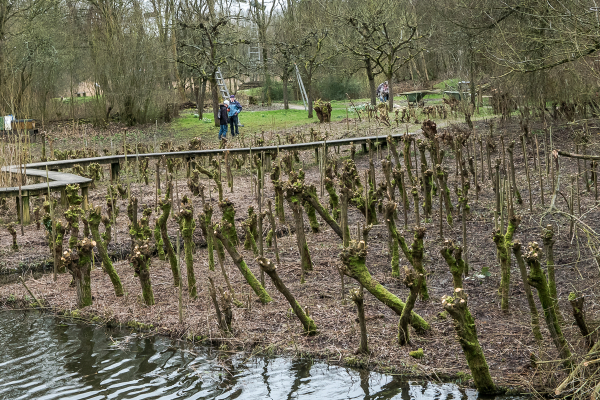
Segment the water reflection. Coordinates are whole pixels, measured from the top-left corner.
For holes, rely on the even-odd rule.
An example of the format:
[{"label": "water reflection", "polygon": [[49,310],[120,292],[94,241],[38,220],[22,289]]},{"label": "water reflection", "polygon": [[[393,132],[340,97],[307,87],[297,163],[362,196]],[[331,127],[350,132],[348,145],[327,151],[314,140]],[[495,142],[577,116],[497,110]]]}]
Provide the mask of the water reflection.
[{"label": "water reflection", "polygon": [[0,357],[0,399],[255,399],[357,399],[450,400],[454,399],[475,400],[478,394],[471,390],[464,391],[452,384],[425,384],[407,383],[388,375],[344,368],[310,360],[291,360],[283,358],[253,358],[249,360],[242,355],[228,356],[208,347],[194,347],[157,337],[145,337],[124,331],[108,331],[102,328],[69,323],[32,312],[4,312],[0,324],[0,342],[4,345]]}]

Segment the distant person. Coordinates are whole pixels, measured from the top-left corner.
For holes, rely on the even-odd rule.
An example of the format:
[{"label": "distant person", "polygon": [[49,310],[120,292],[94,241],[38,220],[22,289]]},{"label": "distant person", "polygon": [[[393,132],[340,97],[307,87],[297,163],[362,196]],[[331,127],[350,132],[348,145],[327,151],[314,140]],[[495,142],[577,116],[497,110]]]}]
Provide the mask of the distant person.
[{"label": "distant person", "polygon": [[232,94],[229,101],[229,112],[228,114],[232,137],[239,135],[239,123],[238,114],[242,111],[242,107],[240,103],[236,100],[234,95]]},{"label": "distant person", "polygon": [[217,113],[217,117],[220,123],[220,128],[218,137],[220,141],[221,140],[226,138],[228,121],[229,105],[229,101],[225,100],[220,104],[219,109]]},{"label": "distant person", "polygon": [[384,85],[382,89],[382,95],[381,97],[383,102],[387,102],[389,99],[389,87],[387,82],[388,81],[384,82]]},{"label": "distant person", "polygon": [[385,81],[378,86],[376,94],[376,98],[377,96],[381,102],[386,102],[389,98],[389,92],[388,81]]},{"label": "distant person", "polygon": [[382,100],[381,94],[382,96],[382,91],[384,84],[385,83],[381,83],[377,88],[376,93],[376,97],[380,99],[382,102],[381,98]]}]

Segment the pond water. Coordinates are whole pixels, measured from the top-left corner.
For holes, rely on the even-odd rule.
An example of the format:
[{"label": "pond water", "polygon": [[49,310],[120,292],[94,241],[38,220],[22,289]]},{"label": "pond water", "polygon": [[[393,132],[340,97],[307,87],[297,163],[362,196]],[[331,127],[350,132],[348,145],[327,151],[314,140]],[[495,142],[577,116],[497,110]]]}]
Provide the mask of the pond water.
[{"label": "pond water", "polygon": [[105,328],[67,322],[35,312],[4,311],[0,315],[0,399],[248,399],[405,399],[424,400],[477,399],[477,392],[473,390],[461,390],[455,384],[414,383],[403,381],[393,376],[329,365],[325,363],[308,360],[291,360],[287,358],[267,358],[227,354],[205,346],[194,346],[160,337],[146,337],[123,330],[109,330]]}]

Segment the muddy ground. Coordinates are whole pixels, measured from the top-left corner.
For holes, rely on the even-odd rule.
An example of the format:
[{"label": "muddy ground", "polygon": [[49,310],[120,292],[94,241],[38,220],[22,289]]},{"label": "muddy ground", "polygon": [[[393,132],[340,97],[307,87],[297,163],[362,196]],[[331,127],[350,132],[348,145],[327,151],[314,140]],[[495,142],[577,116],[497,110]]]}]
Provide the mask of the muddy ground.
[{"label": "muddy ground", "polygon": [[[321,219],[321,233],[310,233],[305,219],[307,239],[314,266],[301,285],[299,255],[294,234],[286,235],[293,227],[290,209],[286,206],[287,226],[280,227],[278,242],[281,258],[278,273],[302,306],[307,307],[319,330],[319,335],[307,337],[284,297],[278,292],[266,276],[266,287],[274,302],[264,305],[260,303],[228,256],[225,265],[237,297],[245,306],[234,310],[233,336],[219,331],[207,288],[209,275],[214,277],[217,286],[226,287],[221,273],[208,271],[207,252],[199,226],[195,235],[196,246],[194,261],[199,293],[198,300],[189,300],[184,287],[184,323],[178,321],[178,289],[173,287],[169,262],[153,259],[151,274],[156,306],[143,306],[140,285],[125,257],[131,245],[127,230],[126,200],[119,200],[117,235],[109,250],[118,260],[115,264],[127,294],[116,299],[108,276],[98,266],[92,270],[93,305],[75,313],[79,317],[100,317],[100,321],[145,328],[174,337],[209,341],[235,349],[327,358],[329,362],[370,368],[430,379],[449,379],[469,384],[469,372],[450,317],[442,313],[441,298],[453,293],[452,276],[440,253],[439,204],[436,197],[432,221],[424,223],[427,229],[425,266],[428,272],[429,302],[417,301],[415,311],[431,323],[432,331],[421,336],[411,331],[412,343],[401,348],[396,341],[398,316],[367,292],[365,298],[370,356],[358,356],[359,330],[355,308],[346,291],[358,285],[351,278],[345,278],[346,300],[342,300],[341,279],[338,271],[341,240]],[[510,312],[501,312],[498,293],[500,270],[492,237],[495,199],[485,165],[484,179],[477,201],[473,184],[470,194],[471,215],[467,217],[469,275],[464,282],[470,309],[476,320],[479,337],[493,377],[498,384],[519,387],[518,391],[552,389],[564,374],[555,362],[532,364],[532,353],[540,360],[556,360],[558,356],[541,317],[544,346],[537,347],[531,332],[529,311],[518,268],[512,261]],[[573,318],[567,297],[571,291],[577,290],[586,295],[585,311],[590,329],[595,330],[600,324],[600,306],[596,288],[600,282],[599,267],[592,255],[585,232],[577,228],[570,238],[568,217],[546,213],[552,190],[546,175],[545,148],[541,126],[531,126],[540,148],[545,197],[545,208],[541,203],[538,171],[533,168],[532,148],[528,159],[532,184],[533,213],[529,209],[529,194],[517,121],[496,121],[493,140],[497,145],[491,160],[502,156],[499,134],[503,133],[505,144],[516,138],[515,161],[517,183],[524,202],[514,208],[523,219],[515,235],[523,244],[533,241],[541,242],[541,228],[553,223],[556,241],[554,248],[560,307],[564,320],[564,332],[576,354],[583,355],[587,349]],[[10,251],[11,238],[4,229],[0,234],[0,257],[3,269],[19,269],[28,279],[27,286],[55,312],[76,310],[76,290],[68,285],[72,276],[62,273],[54,283],[51,274],[32,275],[31,269],[50,257],[45,234],[33,224],[25,227],[25,234],[17,236],[21,251]],[[369,233],[367,265],[373,277],[402,299],[409,293],[400,279],[391,277],[387,230],[382,215],[378,215],[379,223]],[[236,205],[236,219],[240,225],[247,215],[247,206],[257,204],[252,197],[247,165],[235,172],[233,192],[225,188],[225,195]],[[581,221],[600,233],[594,186],[588,193],[581,178],[575,201],[575,214],[581,202]],[[0,305],[7,308],[27,307],[31,302],[23,285],[15,282],[0,285]],[[564,212],[571,195],[570,176],[578,173],[576,160],[560,157],[561,181],[556,206]],[[552,135],[554,148],[574,152],[579,127],[558,121]],[[140,183],[132,169],[122,177],[142,204],[155,205],[153,175],[149,186]],[[301,153],[307,181],[319,187],[320,176],[312,150]],[[453,204],[458,203],[453,189],[456,181],[454,154],[446,147],[445,165],[448,169]],[[453,227],[444,222],[444,238],[462,240],[460,215],[455,211]],[[106,184],[106,180],[90,191],[90,203],[105,206]],[[183,169],[176,176],[176,199],[190,194]],[[588,152],[598,154],[597,128],[588,125]],[[365,220],[356,208],[350,207],[349,218],[352,236],[356,237],[356,224]],[[348,136],[346,121],[330,124],[330,137]],[[221,219],[214,184],[204,178],[203,183],[211,189],[215,220]],[[368,156],[357,153],[356,163],[362,178],[368,166]],[[259,268],[251,252],[241,250],[255,276],[259,276]],[[374,154],[378,182],[383,179],[379,160],[388,153],[385,148]],[[487,136],[490,130],[488,121],[476,122],[476,134]],[[422,347],[425,357],[419,360],[410,357],[408,353]],[[267,175],[265,193],[267,198],[274,199],[272,185]],[[330,149],[330,157],[348,157],[348,148],[341,148],[339,154]],[[177,227],[174,218],[169,218],[169,232],[174,238]],[[196,214],[202,209],[200,198],[192,196]],[[477,149],[476,154],[479,181],[481,177],[481,160]],[[408,214],[409,228],[415,224],[412,210]],[[406,239],[412,242],[412,231],[403,229]],[[266,249],[266,256],[275,259],[273,249]],[[404,219],[400,213],[398,227],[402,227]],[[152,161],[148,171],[156,171]],[[328,204],[327,194],[320,201]],[[408,264],[402,255],[401,265]]]}]

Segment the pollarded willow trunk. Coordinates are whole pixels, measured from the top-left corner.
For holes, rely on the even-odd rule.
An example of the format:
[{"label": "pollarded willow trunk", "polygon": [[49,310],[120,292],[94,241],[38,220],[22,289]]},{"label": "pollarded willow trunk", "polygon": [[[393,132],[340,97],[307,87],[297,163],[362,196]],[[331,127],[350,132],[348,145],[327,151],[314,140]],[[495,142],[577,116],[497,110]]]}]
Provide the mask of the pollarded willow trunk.
[{"label": "pollarded willow trunk", "polygon": [[367,225],[371,224],[376,225],[378,224],[377,217],[377,200],[374,189],[372,185],[368,184],[369,186],[368,197],[369,197],[368,202],[362,190],[355,190],[352,194],[352,196],[349,200],[350,204],[356,207],[365,217]]},{"label": "pollarded willow trunk", "polygon": [[17,233],[14,227],[15,225],[14,223],[10,223],[6,225],[7,231],[8,231],[12,238],[12,244],[11,249],[15,251],[19,251],[19,247],[17,243]]},{"label": "pollarded willow trunk", "polygon": [[341,191],[341,199],[340,222],[340,227],[342,231],[343,235],[343,246],[346,247],[349,245],[350,236],[348,220],[348,205],[350,193],[350,189],[342,186]]},{"label": "pollarded willow trunk", "polygon": [[259,250],[255,239],[252,233],[252,228],[251,223],[248,219],[242,223],[242,226],[245,232],[246,238],[244,243],[244,247],[246,250],[246,246],[248,246],[247,250],[252,250],[255,257],[259,257]]},{"label": "pollarded willow trunk", "polygon": [[398,168],[400,167],[400,161],[395,140],[391,135],[390,133],[386,138],[386,140],[391,151],[393,155],[395,163]]},{"label": "pollarded willow trunk", "polygon": [[408,326],[411,318],[411,314],[418,296],[421,286],[422,288],[421,282],[424,278],[422,274],[415,274],[414,271],[405,267],[405,278],[403,282],[410,292],[399,320],[398,337],[398,341],[401,346],[410,343],[410,339]]},{"label": "pollarded willow trunk", "polygon": [[248,283],[252,288],[263,304],[273,301],[265,289],[256,278],[234,246],[225,234],[225,231],[228,229],[227,222],[223,222],[223,227],[216,226],[214,232],[215,237],[220,240],[220,241],[231,257],[234,263],[238,268]]},{"label": "pollarded willow trunk", "polygon": [[154,237],[159,260],[164,261],[166,258],[164,249],[164,245],[161,234],[160,227],[158,223],[158,219],[157,219],[155,224],[155,228],[153,232]]},{"label": "pollarded willow trunk", "polygon": [[446,212],[446,218],[449,225],[452,225],[453,220],[452,215],[453,207],[450,196],[450,191],[447,185],[447,178],[448,176],[447,172],[442,169],[442,167],[438,164],[436,167],[436,171],[437,177],[440,187],[441,192],[441,196],[443,196],[444,204]]},{"label": "pollarded willow trunk", "polygon": [[219,201],[223,201],[223,189],[220,175],[218,169],[219,165],[217,159],[212,160],[213,164],[210,170],[206,169],[199,165],[197,165],[198,171],[214,181],[217,187],[219,199]]},{"label": "pollarded willow trunk", "polygon": [[[426,272],[423,265],[423,258],[424,252],[423,241],[426,231],[424,227],[414,227],[414,238],[410,250],[403,236],[399,234],[395,228],[395,224],[388,226],[393,239],[396,241],[406,257],[418,274],[423,275],[423,279],[421,279],[421,287],[419,291],[422,300],[428,300],[429,298],[426,280],[427,273]],[[386,204],[386,214],[391,207]]]},{"label": "pollarded willow trunk", "polygon": [[205,227],[208,256],[209,264],[209,268],[212,272],[215,270],[214,257],[214,234],[212,226],[212,220],[213,208],[210,203],[204,203],[204,213],[199,217],[203,219],[204,228]]},{"label": "pollarded willow trunk", "polygon": [[455,245],[453,241],[446,239],[444,245],[441,249],[441,254],[447,263],[449,267],[451,273],[453,277],[453,285],[455,289],[462,289],[463,283],[462,279],[463,275],[466,271],[466,266],[464,261],[462,258],[462,252],[463,250],[461,246]]},{"label": "pollarded willow trunk", "polygon": [[392,277],[400,277],[399,268],[399,247],[398,240],[396,240],[396,236],[398,235],[395,223],[394,215],[396,210],[396,203],[390,201],[385,204],[385,215],[386,223],[390,236],[392,239],[390,244],[391,262]]},{"label": "pollarded willow trunk", "polygon": [[454,321],[454,325],[459,341],[464,353],[476,387],[481,394],[490,394],[495,392],[496,388],[489,372],[489,369],[482,349],[479,343],[474,319],[469,311],[467,303],[467,295],[461,287],[454,290],[454,297],[445,296],[442,300],[442,304],[445,310],[450,314]]},{"label": "pollarded willow trunk", "polygon": [[277,274],[276,266],[268,259],[263,257],[258,258],[258,262],[262,270],[270,276],[275,286],[284,296],[288,301],[292,309],[302,324],[306,333],[310,335],[313,335],[317,333],[317,329],[316,325],[309,315],[302,308]]},{"label": "pollarded willow trunk", "polygon": [[592,347],[594,343],[590,336],[590,332],[586,323],[584,314],[583,309],[585,298],[581,293],[571,292],[569,296],[569,301],[572,307],[573,311],[573,315],[577,325],[588,346]]},{"label": "pollarded willow trunk", "polygon": [[392,180],[392,163],[385,159],[381,161],[382,170],[383,170],[387,191],[387,195],[391,201],[395,202],[395,188],[396,182]]},{"label": "pollarded willow trunk", "polygon": [[116,297],[123,296],[124,293],[121,281],[116,270],[113,265],[99,231],[99,226],[102,220],[100,207],[92,208],[91,206],[88,219],[92,237],[96,244],[102,263],[104,271],[108,274],[114,288]]},{"label": "pollarded willow trunk", "polygon": [[193,299],[197,298],[197,294],[196,281],[193,262],[193,252],[194,246],[193,239],[193,235],[196,225],[193,213],[193,204],[186,195],[182,200],[182,208],[177,219],[179,224],[181,233],[184,243],[184,248],[187,276],[189,297]]},{"label": "pollarded willow trunk", "polygon": [[425,172],[428,168],[426,157],[426,153],[425,152],[428,144],[427,141],[418,139],[416,142],[418,150],[419,150],[420,161],[421,177],[424,177]]},{"label": "pollarded willow trunk", "polygon": [[[391,293],[383,286],[371,276],[365,264],[367,252],[365,243],[362,241],[358,243],[351,241],[348,247],[344,249],[340,255],[343,264],[340,268],[342,273],[358,281],[359,283],[379,300],[394,311],[397,315],[401,315],[405,305],[400,299]],[[422,332],[430,329],[429,324],[421,317],[413,311],[411,314],[411,325],[418,331]]]},{"label": "pollarded willow trunk", "polygon": [[310,255],[304,231],[304,223],[301,202],[302,204],[301,192],[298,188],[297,184],[292,184],[286,181],[285,190],[285,194],[293,213],[296,231],[296,237],[300,255],[301,257],[301,266],[303,271],[309,271],[313,269]]},{"label": "pollarded willow trunk", "polygon": [[304,200],[303,205],[309,221],[309,225],[311,229],[312,233],[318,233],[320,230],[320,225],[316,217],[316,214],[315,209],[310,202]]},{"label": "pollarded willow trunk", "polygon": [[530,311],[531,317],[531,321],[532,329],[535,339],[540,344],[543,339],[540,329],[538,312],[536,307],[531,288],[527,281],[527,272],[523,258],[521,249],[522,249],[521,243],[516,239],[512,244],[512,249],[518,264],[520,272]]},{"label": "pollarded willow trunk", "polygon": [[219,207],[221,208],[224,233],[229,241],[235,246],[239,246],[239,240],[235,226],[235,209],[233,204],[228,198],[219,202]]},{"label": "pollarded willow trunk", "polygon": [[526,255],[526,260],[530,270],[528,277],[528,283],[536,289],[544,312],[547,327],[554,343],[559,353],[565,367],[570,367],[572,363],[569,346],[563,335],[556,313],[554,300],[551,295],[547,280],[539,261],[539,255],[540,249],[535,242],[530,245],[529,251]]},{"label": "pollarded willow trunk", "polygon": [[303,198],[305,207],[308,205],[310,205],[314,211],[315,209],[323,219],[332,229],[340,238],[343,238],[343,234],[341,229],[335,219],[331,217],[331,216],[324,207],[323,207],[318,198],[316,188],[312,185],[302,185],[302,198]]},{"label": "pollarded willow trunk", "polygon": [[248,209],[248,217],[244,223],[246,227],[246,235],[244,243],[244,250],[250,250],[256,248],[256,241],[258,236],[257,229],[257,224],[258,220],[257,215],[254,211],[254,207],[250,206]]},{"label": "pollarded willow trunk", "polygon": [[73,277],[76,289],[77,297],[77,304],[78,308],[82,308],[92,304],[91,281],[91,270],[92,252],[93,248],[96,244],[96,242],[86,239],[77,242],[74,247],[64,253],[61,260]]},{"label": "pollarded willow trunk", "polygon": [[509,144],[507,149],[509,156],[509,163],[512,183],[513,195],[516,197],[518,205],[523,203],[520,192],[517,187],[515,176],[514,157],[513,152],[514,154],[514,148],[515,142],[513,139]]},{"label": "pollarded willow trunk", "polygon": [[411,152],[411,147],[412,137],[406,135],[403,137],[404,147],[404,156],[405,166],[407,173],[409,181],[409,184],[412,185],[416,182],[413,177],[412,173],[411,156],[410,158]]},{"label": "pollarded willow trunk", "polygon": [[74,249],[77,244],[79,240],[79,219],[83,212],[81,208],[77,206],[70,206],[68,210],[63,213],[68,224],[68,229],[70,230],[69,247],[70,249]]},{"label": "pollarded willow trunk", "polygon": [[419,197],[418,190],[416,186],[413,186],[411,190],[412,198],[413,196],[414,209],[416,225],[420,227],[420,215],[419,206],[420,208],[419,201]]},{"label": "pollarded willow trunk", "polygon": [[180,272],[178,262],[174,248],[168,235],[167,226],[167,221],[171,212],[172,204],[170,197],[172,189],[172,182],[169,181],[164,199],[160,199],[159,206],[162,211],[162,215],[157,220],[157,226],[159,227],[162,241],[168,258],[170,263],[174,281],[174,286],[177,287],[180,285]]},{"label": "pollarded willow trunk", "polygon": [[325,177],[324,182],[325,188],[329,195],[329,202],[333,218],[336,221],[340,221],[340,212],[339,197],[337,193],[335,188],[334,181],[328,177]]},{"label": "pollarded willow trunk", "polygon": [[359,350],[356,352],[364,354],[369,354],[367,334],[365,313],[364,308],[364,297],[362,287],[359,289],[355,289],[351,290],[351,297],[357,308],[358,317],[361,336]]},{"label": "pollarded willow trunk", "polygon": [[433,172],[430,170],[426,170],[423,175],[424,187],[424,204],[423,209],[424,207],[425,221],[430,223],[432,216],[432,201],[433,179]]},{"label": "pollarded willow trunk", "polygon": [[135,275],[139,277],[144,301],[146,305],[154,305],[155,303],[151,282],[150,271],[150,266],[152,253],[147,239],[142,242],[138,242],[134,248],[130,261],[134,269]]},{"label": "pollarded willow trunk", "polygon": [[133,248],[136,240],[142,240],[142,234],[139,223],[138,218],[138,199],[132,195],[129,199],[127,210],[127,214],[130,221],[129,230],[129,234],[131,238],[131,248]]},{"label": "pollarded willow trunk", "polygon": [[404,177],[404,170],[399,166],[393,169],[392,173],[394,180],[394,184],[399,188],[400,194],[402,198],[403,210],[405,222],[405,227],[407,222],[407,213],[410,208],[410,205],[408,199]]},{"label": "pollarded willow trunk", "polygon": [[273,160],[270,176],[274,188],[275,196],[275,212],[280,222],[281,223],[285,223],[284,202],[284,195],[282,182],[280,180],[280,168],[278,164]]},{"label": "pollarded willow trunk", "polygon": [[558,298],[556,281],[555,274],[555,270],[553,248],[554,242],[555,244],[553,227],[551,225],[547,225],[543,232],[543,242],[546,253],[546,261],[548,273],[548,285],[551,298],[552,297],[558,320],[559,324],[563,321],[558,305]]},{"label": "pollarded willow trunk", "polygon": [[493,239],[497,247],[498,256],[501,266],[501,276],[500,289],[499,289],[501,296],[501,307],[503,311],[507,312],[509,308],[510,276],[511,256],[510,258],[511,253],[510,249],[513,236],[520,222],[520,216],[512,216],[509,220],[506,233],[502,234],[498,229],[494,234]]},{"label": "pollarded willow trunk", "polygon": [[65,229],[62,225],[61,221],[57,221],[55,226],[54,251],[54,259],[57,264],[57,271],[61,273],[65,273],[65,267],[62,262],[63,250],[63,245],[64,239]]}]

